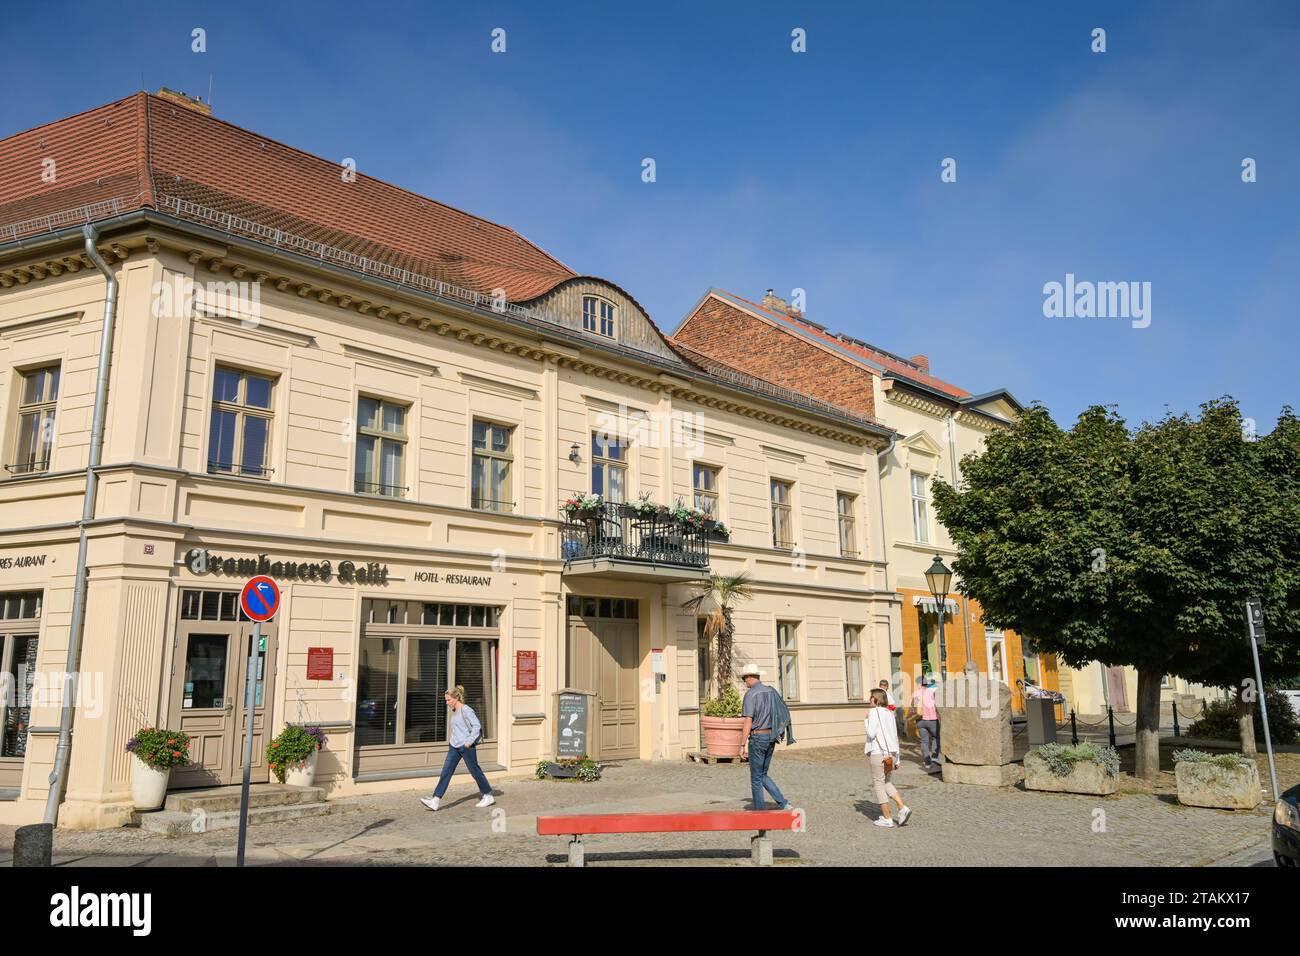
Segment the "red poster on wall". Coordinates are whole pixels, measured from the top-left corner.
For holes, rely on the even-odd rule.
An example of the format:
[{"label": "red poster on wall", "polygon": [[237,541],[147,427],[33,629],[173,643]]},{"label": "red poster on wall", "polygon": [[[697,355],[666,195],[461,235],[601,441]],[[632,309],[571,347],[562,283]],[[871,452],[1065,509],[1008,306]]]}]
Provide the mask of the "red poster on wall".
[{"label": "red poster on wall", "polygon": [[537,651],[517,651],[516,656],[517,663],[516,670],[516,690],[537,690]]},{"label": "red poster on wall", "polygon": [[333,648],[319,647],[308,648],[307,679],[312,680],[333,680]]}]

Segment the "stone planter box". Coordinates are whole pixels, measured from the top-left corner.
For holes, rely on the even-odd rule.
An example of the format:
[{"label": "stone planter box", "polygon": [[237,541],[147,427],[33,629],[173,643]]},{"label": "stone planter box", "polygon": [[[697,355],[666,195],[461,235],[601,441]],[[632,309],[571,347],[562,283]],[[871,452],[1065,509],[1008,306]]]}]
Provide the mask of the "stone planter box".
[{"label": "stone planter box", "polygon": [[1212,808],[1252,810],[1261,802],[1261,784],[1255,762],[1244,763],[1235,768],[1222,767],[1212,763],[1181,761],[1174,766],[1179,804]]},{"label": "stone planter box", "polygon": [[1093,795],[1113,795],[1117,790],[1118,778],[1107,775],[1103,765],[1089,761],[1075,762],[1066,776],[1058,776],[1052,772],[1047,761],[1038,754],[1030,752],[1023,758],[1025,789],[1049,792],[1075,793]]}]

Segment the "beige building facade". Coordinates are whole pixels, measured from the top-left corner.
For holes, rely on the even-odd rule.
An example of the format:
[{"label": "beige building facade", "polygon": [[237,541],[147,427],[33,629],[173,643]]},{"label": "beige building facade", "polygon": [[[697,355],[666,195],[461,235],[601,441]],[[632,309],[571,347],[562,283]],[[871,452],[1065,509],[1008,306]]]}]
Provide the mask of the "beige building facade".
[{"label": "beige building facade", "polygon": [[[592,694],[591,752],[603,759],[679,759],[699,745],[698,716],[712,669],[696,617],[681,606],[705,574],[750,574],[755,596],[736,610],[740,660],[756,660],[792,701],[801,746],[860,740],[864,691],[888,673],[900,598],[886,580],[884,548],[869,505],[880,500],[878,457],[893,433],[874,420],[717,366],[692,363],[672,347],[631,297],[610,282],[572,274],[522,304],[499,294],[352,268],[271,244],[244,219],[219,228],[184,205],[120,213],[97,223],[93,241],[118,284],[95,514],[86,522],[88,588],[71,749],[60,826],[115,827],[131,819],[129,738],[144,725],[189,733],[192,764],[173,772],[172,789],[233,785],[242,777],[244,690],[254,628],[238,611],[238,588],[254,572],[277,579],[284,602],[257,649],[253,781],[269,780],[264,745],[287,723],[320,725],[328,736],[316,779],[332,795],[431,787],[448,747],[443,689],[461,683],[486,728],[479,759],[493,776],[526,775],[557,750],[556,693],[568,687]],[[74,225],[0,243],[0,516],[5,749],[0,757],[0,823],[40,820],[56,758],[106,285]],[[727,533],[636,521],[622,505],[644,501],[707,511]],[[599,491],[607,501],[600,523],[562,514],[564,500]],[[848,522],[837,502],[847,494],[862,507]]]}]

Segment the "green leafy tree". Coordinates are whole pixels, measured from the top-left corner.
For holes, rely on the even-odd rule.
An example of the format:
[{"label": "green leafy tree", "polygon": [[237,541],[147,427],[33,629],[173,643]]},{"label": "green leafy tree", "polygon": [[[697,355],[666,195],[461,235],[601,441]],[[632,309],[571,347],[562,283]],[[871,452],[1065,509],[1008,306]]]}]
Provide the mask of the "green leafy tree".
[{"label": "green leafy tree", "polygon": [[1285,409],[1274,432],[1256,442],[1247,438],[1236,402],[1224,399],[1203,404],[1200,419],[1171,415],[1133,431],[1112,410],[1097,405],[1084,411],[1069,432],[1058,427],[1042,405],[1033,405],[1013,427],[989,435],[984,451],[963,459],[961,489],[935,482],[936,511],[957,545],[961,590],[980,601],[990,625],[1016,630],[1076,668],[1095,660],[1107,665],[1132,665],[1138,672],[1137,773],[1148,778],[1158,774],[1160,684],[1165,673],[1216,686],[1250,687],[1253,672],[1245,632],[1244,601],[1255,594],[1264,600],[1269,639],[1265,673],[1293,672],[1300,629],[1300,583],[1294,561],[1300,533],[1300,435],[1291,409]]}]

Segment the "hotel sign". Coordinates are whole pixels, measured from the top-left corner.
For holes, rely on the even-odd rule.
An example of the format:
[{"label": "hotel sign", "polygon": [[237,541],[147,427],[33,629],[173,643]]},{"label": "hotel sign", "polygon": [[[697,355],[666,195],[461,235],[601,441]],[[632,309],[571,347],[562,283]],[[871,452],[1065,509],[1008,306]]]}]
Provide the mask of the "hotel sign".
[{"label": "hotel sign", "polygon": [[191,573],[244,578],[260,575],[267,575],[277,580],[327,583],[335,579],[344,584],[381,585],[388,583],[389,566],[373,562],[355,562],[347,560],[338,563],[337,570],[330,560],[312,561],[273,561],[265,554],[260,554],[255,558],[240,558],[223,556],[204,549],[192,549],[187,552],[184,563]]},{"label": "hotel sign", "polygon": [[479,575],[450,572],[427,571],[423,570],[413,573],[414,581],[422,583],[439,583],[486,587],[491,587],[491,575]]}]

